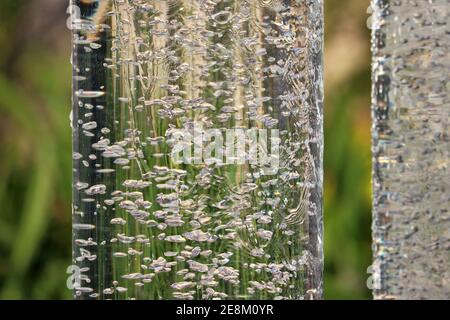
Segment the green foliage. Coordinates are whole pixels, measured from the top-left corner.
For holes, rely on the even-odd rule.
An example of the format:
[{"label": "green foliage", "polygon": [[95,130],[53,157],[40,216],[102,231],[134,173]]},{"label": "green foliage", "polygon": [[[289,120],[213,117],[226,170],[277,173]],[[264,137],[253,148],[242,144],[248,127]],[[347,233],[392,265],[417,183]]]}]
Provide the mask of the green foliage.
[{"label": "green foliage", "polygon": [[[3,147],[0,163],[0,199],[2,206],[0,213],[0,298],[21,299],[69,298],[71,293],[65,287],[66,269],[70,262],[70,206],[71,184],[70,180],[71,164],[71,141],[68,117],[70,108],[70,66],[65,55],[54,56],[46,49],[39,48],[37,44],[27,44],[31,46],[19,56],[14,66],[8,66],[8,73],[3,70],[0,74],[0,115],[1,119],[0,142]],[[12,14],[19,7],[11,6]]]}]

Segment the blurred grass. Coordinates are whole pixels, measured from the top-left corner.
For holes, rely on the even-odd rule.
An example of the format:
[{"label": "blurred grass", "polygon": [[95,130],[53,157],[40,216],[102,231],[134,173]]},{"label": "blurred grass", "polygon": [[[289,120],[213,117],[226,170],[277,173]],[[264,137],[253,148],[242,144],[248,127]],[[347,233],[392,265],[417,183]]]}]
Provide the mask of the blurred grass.
[{"label": "blurred grass", "polygon": [[[0,162],[0,299],[69,299],[71,293],[66,287],[66,268],[70,264],[71,139],[69,123],[71,77],[69,61],[70,49],[70,36],[65,27],[65,2],[56,0],[1,0],[0,5],[0,141],[2,148]],[[370,299],[370,292],[366,289],[367,269],[371,262],[370,239],[370,103],[369,32],[366,27],[366,10],[370,0],[326,0],[325,102],[325,299]]]}]

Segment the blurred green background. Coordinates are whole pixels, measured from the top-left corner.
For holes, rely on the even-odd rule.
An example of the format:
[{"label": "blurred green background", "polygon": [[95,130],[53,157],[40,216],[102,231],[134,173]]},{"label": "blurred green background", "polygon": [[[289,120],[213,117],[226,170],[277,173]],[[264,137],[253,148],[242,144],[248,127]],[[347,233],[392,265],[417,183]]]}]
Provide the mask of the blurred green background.
[{"label": "blurred green background", "polygon": [[[71,79],[70,54],[70,35],[65,25],[68,1],[56,0],[0,0],[0,274],[0,299],[70,299],[72,293],[66,287],[66,268],[70,265],[71,243],[71,134],[69,124]],[[370,33],[366,26],[367,10],[370,0],[327,0],[325,4],[325,171],[325,299],[367,299],[372,296],[366,286],[367,268],[371,263],[370,234]]]}]

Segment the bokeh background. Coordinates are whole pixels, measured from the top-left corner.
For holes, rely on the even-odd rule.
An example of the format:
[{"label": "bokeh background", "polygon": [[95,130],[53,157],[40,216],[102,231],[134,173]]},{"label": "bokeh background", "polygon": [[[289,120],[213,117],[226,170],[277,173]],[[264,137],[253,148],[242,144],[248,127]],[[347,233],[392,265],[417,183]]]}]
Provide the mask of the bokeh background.
[{"label": "bokeh background", "polygon": [[[66,287],[66,268],[70,265],[71,241],[71,134],[69,124],[71,79],[70,54],[70,34],[66,27],[68,0],[0,0],[0,249],[0,299],[70,299],[72,293]],[[370,234],[371,207],[370,166],[370,33],[366,25],[369,0],[325,0],[325,206],[325,299],[367,299],[372,297],[366,285],[368,267],[371,263]]]}]

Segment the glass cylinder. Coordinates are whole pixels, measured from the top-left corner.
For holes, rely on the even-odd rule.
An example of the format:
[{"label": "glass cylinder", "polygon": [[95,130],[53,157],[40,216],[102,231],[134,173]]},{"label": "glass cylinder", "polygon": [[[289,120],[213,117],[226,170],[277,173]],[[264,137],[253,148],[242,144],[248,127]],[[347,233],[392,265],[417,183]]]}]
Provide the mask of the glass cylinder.
[{"label": "glass cylinder", "polygon": [[322,297],[322,119],[322,84],[323,0],[213,0],[76,0],[71,11],[80,14],[73,22],[73,260],[78,276],[74,283],[74,297],[78,299],[318,299]]},{"label": "glass cylinder", "polygon": [[373,102],[372,106],[373,124],[373,206],[374,213],[373,228],[374,254],[374,297],[378,299],[442,299],[450,297],[450,173],[448,168],[450,156],[449,120],[450,110],[449,82],[450,64],[448,45],[450,41],[448,29],[448,12],[450,5],[448,0],[417,0],[413,1],[375,0],[371,3],[373,7]]}]

